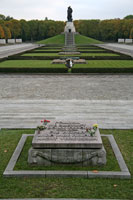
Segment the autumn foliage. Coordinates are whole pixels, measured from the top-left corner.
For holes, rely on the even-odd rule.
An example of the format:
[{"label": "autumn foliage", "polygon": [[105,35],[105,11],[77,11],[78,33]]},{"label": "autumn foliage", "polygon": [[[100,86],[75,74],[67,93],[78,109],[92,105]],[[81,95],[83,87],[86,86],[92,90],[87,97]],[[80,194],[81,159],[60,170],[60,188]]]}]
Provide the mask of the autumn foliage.
[{"label": "autumn foliage", "polygon": [[[33,20],[27,21],[23,19],[22,20],[18,20],[14,19],[10,16],[6,17],[4,15],[0,15],[0,38],[6,38],[4,39],[13,38],[22,38],[23,41],[33,41],[42,40],[59,34],[64,31],[65,22],[61,21],[48,20],[48,17],[43,20]],[[102,20],[96,19],[98,20],[75,20],[74,22],[76,29],[76,31],[83,35],[94,38],[98,40],[107,41],[117,41],[119,37],[120,38],[133,38],[133,18],[130,16],[128,16],[123,19],[118,19]]]}]

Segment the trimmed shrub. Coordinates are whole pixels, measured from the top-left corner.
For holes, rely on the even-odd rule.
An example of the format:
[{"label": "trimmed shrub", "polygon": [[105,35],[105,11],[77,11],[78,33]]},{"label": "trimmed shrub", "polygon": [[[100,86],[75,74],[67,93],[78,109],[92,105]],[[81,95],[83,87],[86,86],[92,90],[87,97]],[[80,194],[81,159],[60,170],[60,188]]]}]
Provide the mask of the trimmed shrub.
[{"label": "trimmed shrub", "polygon": [[55,67],[51,68],[21,68],[23,67],[19,68],[15,67],[11,68],[7,67],[6,68],[2,67],[0,67],[0,73],[65,73],[69,70],[65,67],[59,68],[53,68]]},{"label": "trimmed shrub", "polygon": [[104,68],[100,67],[102,68],[95,68],[97,67],[93,68],[88,68],[90,67],[86,68],[80,67],[82,68],[73,67],[71,70],[72,73],[133,73],[133,68],[128,67],[130,68],[117,68],[113,67],[107,68],[103,67]]}]

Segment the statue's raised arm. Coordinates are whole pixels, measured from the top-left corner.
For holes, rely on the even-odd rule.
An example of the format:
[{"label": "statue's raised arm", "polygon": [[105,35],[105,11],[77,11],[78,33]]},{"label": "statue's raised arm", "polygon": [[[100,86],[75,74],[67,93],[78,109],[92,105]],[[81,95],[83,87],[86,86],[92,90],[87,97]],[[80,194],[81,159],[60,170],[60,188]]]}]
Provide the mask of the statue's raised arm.
[{"label": "statue's raised arm", "polygon": [[72,22],[73,18],[72,20],[72,13],[73,11],[71,7],[69,5],[67,12],[67,16],[68,22]]}]

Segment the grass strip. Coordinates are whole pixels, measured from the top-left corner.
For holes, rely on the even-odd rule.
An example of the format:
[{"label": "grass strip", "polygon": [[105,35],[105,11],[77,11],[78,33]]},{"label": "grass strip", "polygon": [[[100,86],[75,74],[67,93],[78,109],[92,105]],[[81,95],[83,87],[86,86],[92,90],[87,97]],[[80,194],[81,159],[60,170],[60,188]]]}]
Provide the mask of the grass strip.
[{"label": "grass strip", "polygon": [[[8,163],[10,158],[12,155],[20,139],[22,134],[33,134],[35,130],[10,130],[2,129],[0,132],[0,186],[0,199],[10,198],[14,198],[12,199],[19,198],[74,198],[97,199],[132,199],[133,195],[132,184],[133,186],[133,177],[129,180],[111,179],[94,179],[72,178],[34,178],[36,177],[30,178],[26,177],[20,178],[3,178],[2,174]],[[101,134],[113,134],[122,153],[126,163],[132,175],[133,175],[133,130],[100,130]],[[27,164],[24,160],[22,160],[26,158],[22,157],[24,158],[18,162],[25,168]],[[117,168],[112,158],[112,163],[110,159],[110,168]],[[106,144],[108,149],[110,147]],[[26,140],[30,143],[31,141]],[[23,154],[22,156],[26,156]],[[110,155],[111,157],[114,155]]]}]

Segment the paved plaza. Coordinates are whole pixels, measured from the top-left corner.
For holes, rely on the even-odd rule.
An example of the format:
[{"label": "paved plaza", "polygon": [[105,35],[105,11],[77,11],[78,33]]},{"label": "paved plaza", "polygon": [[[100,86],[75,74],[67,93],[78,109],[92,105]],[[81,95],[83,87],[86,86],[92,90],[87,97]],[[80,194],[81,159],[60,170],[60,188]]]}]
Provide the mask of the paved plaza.
[{"label": "paved plaza", "polygon": [[[99,125],[100,128],[108,128],[129,129],[133,128],[133,75],[116,74],[116,75],[97,74],[85,75],[46,75],[42,74],[36,75],[22,75],[9,74],[11,75],[1,74],[0,77],[0,128],[35,128],[39,124],[41,119],[45,118],[52,119],[61,120],[65,119],[70,120],[81,120],[96,121]],[[0,47],[0,57],[2,58],[18,53],[38,47],[38,45],[28,43],[30,44],[24,44],[12,45]],[[109,49],[115,50],[118,52],[123,52],[132,55],[133,49],[133,45],[117,44],[100,44],[99,46]]]},{"label": "paved plaza", "polygon": [[36,48],[40,45],[36,44],[28,43],[25,43],[21,44],[16,44],[12,45],[0,46],[0,58],[5,58],[12,55],[24,52],[25,51],[31,50]]},{"label": "paved plaza", "polygon": [[133,45],[122,44],[116,43],[107,43],[103,44],[98,44],[97,46],[107,49],[118,52],[119,53],[125,54],[130,56],[133,57]]},{"label": "paved plaza", "polygon": [[101,128],[116,128],[120,129],[133,128],[133,89],[132,85],[133,75],[0,75],[0,128],[35,128],[39,124],[41,119],[45,118],[50,119],[55,119],[60,120],[64,119],[71,120],[81,120],[96,121]]}]

